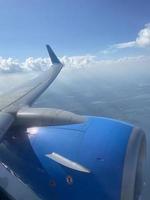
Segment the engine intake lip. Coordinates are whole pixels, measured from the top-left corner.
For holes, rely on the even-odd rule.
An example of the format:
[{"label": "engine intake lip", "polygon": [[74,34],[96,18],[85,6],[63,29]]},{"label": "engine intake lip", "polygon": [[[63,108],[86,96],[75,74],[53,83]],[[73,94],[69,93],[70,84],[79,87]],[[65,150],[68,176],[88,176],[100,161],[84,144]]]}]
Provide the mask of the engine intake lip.
[{"label": "engine intake lip", "polygon": [[146,154],[146,138],[145,134],[141,129],[137,128],[133,128],[133,130],[130,136],[129,140],[125,157],[123,173],[122,185],[121,196],[121,200],[139,200],[142,193],[143,186],[144,180],[144,166]]}]

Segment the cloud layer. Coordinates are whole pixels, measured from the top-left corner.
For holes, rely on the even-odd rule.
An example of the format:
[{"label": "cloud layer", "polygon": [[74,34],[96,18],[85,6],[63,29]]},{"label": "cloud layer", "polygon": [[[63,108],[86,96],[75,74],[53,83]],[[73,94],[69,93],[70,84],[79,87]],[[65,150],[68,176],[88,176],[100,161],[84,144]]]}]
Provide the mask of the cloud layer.
[{"label": "cloud layer", "polygon": [[4,58],[0,57],[0,72],[5,73],[17,72],[21,72],[38,71],[43,71],[47,69],[50,64],[50,62],[49,58],[35,58],[31,57],[27,58],[24,62],[21,62],[17,59],[11,58]]},{"label": "cloud layer", "polygon": [[150,23],[148,24],[146,24],[144,28],[140,30],[137,37],[134,41],[130,41],[128,42],[115,44],[114,47],[121,49],[123,48],[138,47],[149,47],[150,45]]},{"label": "cloud layer", "polygon": [[[124,67],[129,66],[133,66],[137,65],[146,66],[144,65],[150,66],[150,57],[146,56],[142,56],[128,57],[124,57],[117,59],[109,59],[101,60],[94,56],[90,55],[87,55],[83,56],[73,56],[71,57],[65,56],[61,58],[62,63],[64,63],[65,69],[71,69],[76,68],[74,69],[83,68],[97,67],[100,68],[111,68],[115,69],[116,66]],[[50,64],[50,59],[48,58],[35,58],[31,57],[27,58],[24,62],[20,62],[19,60],[11,58],[5,59],[1,57],[0,58],[0,72],[3,73],[21,72],[44,71],[49,68]]]},{"label": "cloud layer", "polygon": [[[140,66],[138,65],[145,66],[150,66],[150,57],[141,55],[142,56],[128,57],[124,57],[117,59],[107,59],[103,60],[98,58],[98,57],[91,55],[85,55],[83,56],[65,56],[61,58],[60,58],[63,64],[64,63],[66,69],[94,67],[105,68],[109,67],[113,69],[114,69],[115,66],[124,66],[122,67],[131,66]],[[30,57],[25,60],[25,61],[21,62],[17,59],[11,58],[6,58],[0,57],[0,73],[24,72],[37,71],[45,71],[49,67],[51,63],[49,58],[40,58],[42,57],[36,58]],[[106,54],[118,50],[116,49],[121,49],[133,47],[150,47],[150,23],[146,24],[144,28],[140,30],[135,40],[123,43],[119,43],[112,46],[110,48],[103,51],[103,54]]]}]

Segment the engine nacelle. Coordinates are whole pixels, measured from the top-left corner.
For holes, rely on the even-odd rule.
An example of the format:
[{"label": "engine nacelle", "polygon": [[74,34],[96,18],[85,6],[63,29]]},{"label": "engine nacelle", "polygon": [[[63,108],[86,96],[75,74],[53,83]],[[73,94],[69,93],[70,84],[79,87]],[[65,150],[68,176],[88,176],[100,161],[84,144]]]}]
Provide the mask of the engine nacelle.
[{"label": "engine nacelle", "polygon": [[48,174],[50,193],[48,199],[58,199],[62,200],[66,199],[75,200],[79,199],[94,200],[134,200],[139,199],[142,191],[143,181],[143,169],[145,156],[146,142],[145,135],[143,131],[129,124],[114,120],[105,118],[92,117],[88,117],[84,123],[69,125],[55,126],[40,128],[35,127],[28,129],[28,136],[32,147],[41,164],[47,173]]}]

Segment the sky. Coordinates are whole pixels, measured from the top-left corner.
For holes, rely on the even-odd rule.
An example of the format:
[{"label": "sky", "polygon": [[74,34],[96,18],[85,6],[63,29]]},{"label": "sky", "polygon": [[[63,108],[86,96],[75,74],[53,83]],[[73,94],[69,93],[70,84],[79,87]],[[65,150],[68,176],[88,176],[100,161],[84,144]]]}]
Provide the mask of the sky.
[{"label": "sky", "polygon": [[44,45],[48,43],[53,47],[64,63],[71,65],[76,65],[80,66],[88,64],[92,64],[99,61],[101,63],[104,59],[105,62],[118,61],[127,58],[146,59],[146,65],[150,64],[148,58],[150,55],[150,14],[149,10],[150,6],[150,1],[148,0],[94,0],[28,0],[24,1],[16,0],[0,0],[0,71],[16,71],[29,68],[40,69],[47,64],[47,53]]}]

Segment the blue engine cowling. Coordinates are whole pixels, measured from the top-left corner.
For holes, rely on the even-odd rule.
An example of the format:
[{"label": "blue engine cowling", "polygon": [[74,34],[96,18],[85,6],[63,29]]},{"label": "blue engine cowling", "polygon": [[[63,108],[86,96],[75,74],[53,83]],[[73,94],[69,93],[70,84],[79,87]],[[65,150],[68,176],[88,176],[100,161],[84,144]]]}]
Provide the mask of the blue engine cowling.
[{"label": "blue engine cowling", "polygon": [[[52,195],[54,199],[68,199],[75,200],[79,199],[112,200],[137,200],[141,193],[142,183],[142,168],[145,152],[145,136],[143,132],[129,124],[105,118],[89,117],[85,123],[80,124],[60,126],[41,128],[34,128],[28,129],[30,142],[35,153],[43,167],[47,172],[49,177],[50,185],[49,185],[52,189]],[[89,173],[81,172],[62,165],[45,156],[54,152],[89,169]]]}]

